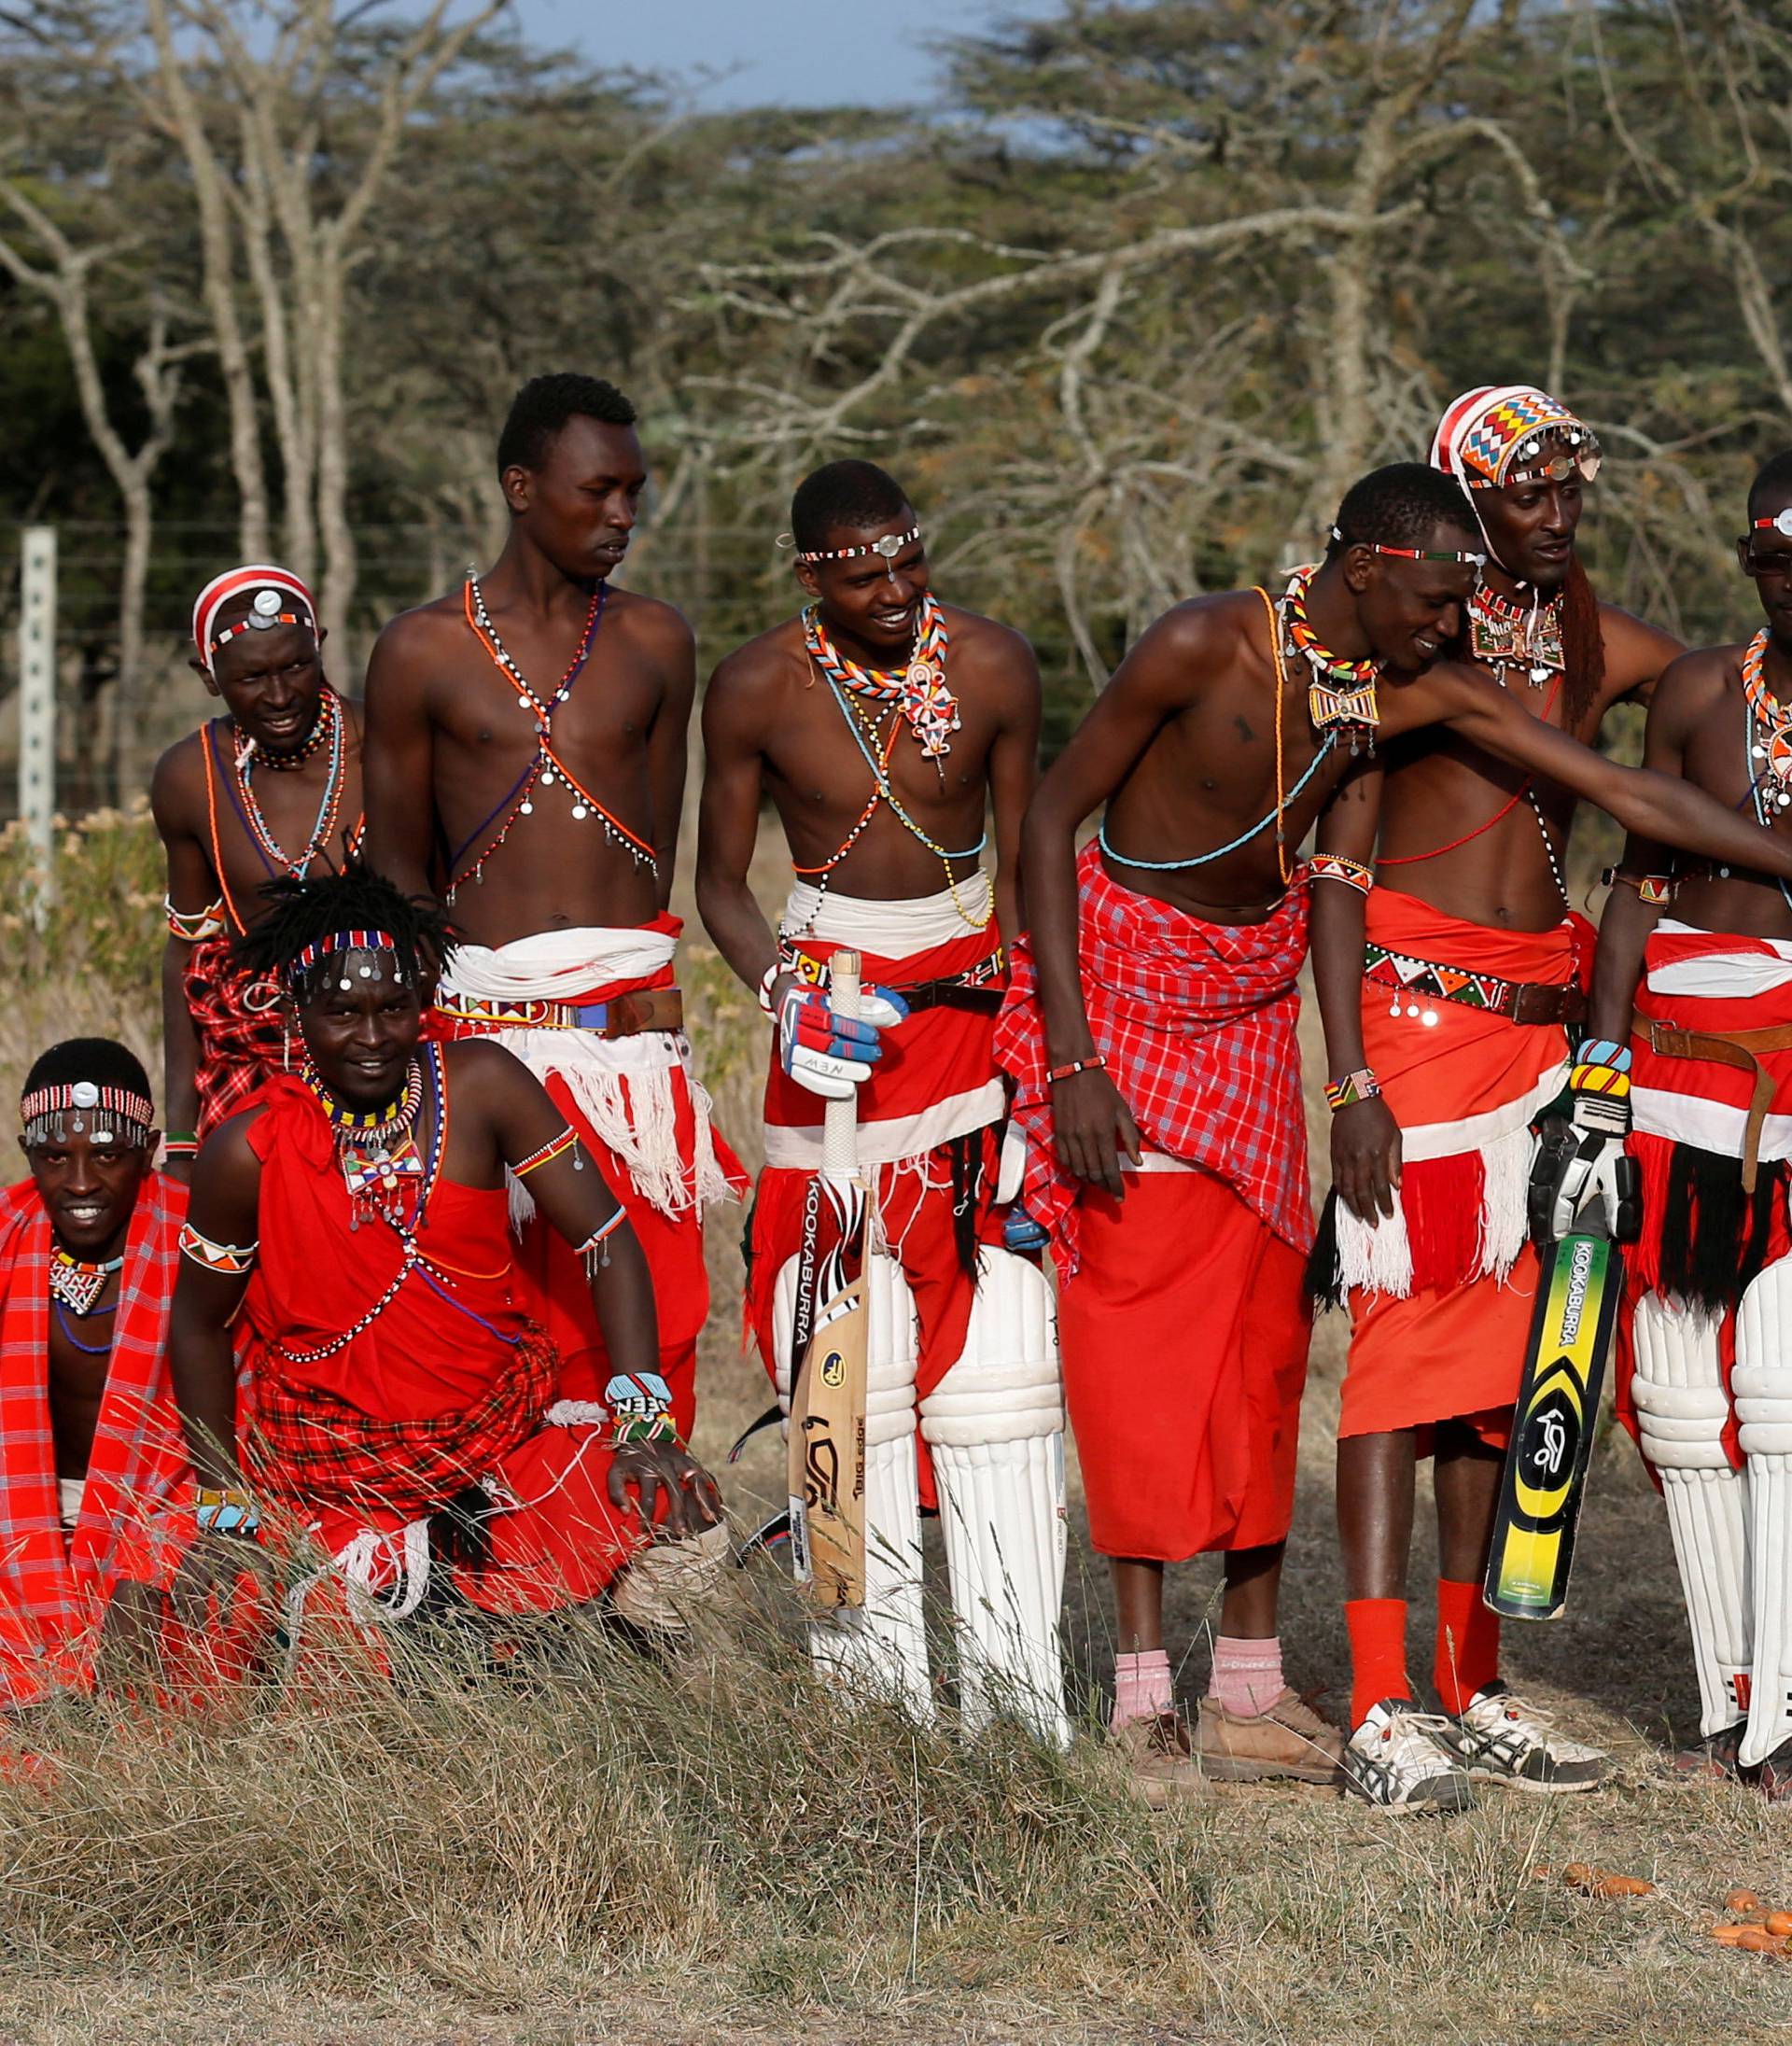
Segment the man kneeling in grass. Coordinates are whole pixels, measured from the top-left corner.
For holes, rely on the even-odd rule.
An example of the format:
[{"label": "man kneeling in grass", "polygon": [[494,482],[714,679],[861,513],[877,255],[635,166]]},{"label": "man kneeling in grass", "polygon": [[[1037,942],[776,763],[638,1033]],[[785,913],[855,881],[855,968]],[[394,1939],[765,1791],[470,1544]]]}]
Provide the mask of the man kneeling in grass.
[{"label": "man kneeling in grass", "polygon": [[[282,984],[304,1050],[301,1072],[276,1074],[203,1144],[196,1165],[171,1334],[170,1369],[200,1476],[200,1528],[240,1535],[255,1531],[259,1510],[229,1445],[236,1343],[256,1386],[249,1456],[255,1492],[292,1511],[332,1561],[354,1598],[376,1600],[395,1619],[416,1610],[432,1581],[492,1615],[547,1610],[612,1596],[620,1614],[648,1624],[671,1624],[668,1586],[696,1592],[722,1568],[728,1549],[716,1485],[678,1439],[658,1360],[653,1298],[643,1254],[613,1194],[538,1080],[505,1050],[482,1041],[422,1044],[423,1016],[452,942],[441,915],[357,865],[336,876],[270,885],[266,911],[236,943],[236,961]],[[589,1364],[566,1363],[516,1303],[506,1170],[584,1261],[612,1373],[601,1385]]]},{"label": "man kneeling in grass", "polygon": [[[121,1585],[154,1582],[173,1567],[171,1511],[182,1494],[188,1467],[163,1355],[185,1193],[151,1168],[157,1136],[148,1082],[140,1061],[119,1043],[81,1038],[52,1046],[31,1068],[21,1102],[21,1142],[31,1176],[0,1195],[0,1708],[34,1705],[60,1690],[91,1687],[103,1624]],[[228,1363],[217,1411],[228,1431],[234,1393]]]}]

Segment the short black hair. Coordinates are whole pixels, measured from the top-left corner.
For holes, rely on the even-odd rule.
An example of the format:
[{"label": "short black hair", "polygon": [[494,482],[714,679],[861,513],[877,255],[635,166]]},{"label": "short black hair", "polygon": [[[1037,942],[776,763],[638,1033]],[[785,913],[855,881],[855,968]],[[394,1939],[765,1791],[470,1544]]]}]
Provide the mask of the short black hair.
[{"label": "short black hair", "polygon": [[416,988],[433,979],[455,950],[455,934],[441,908],[430,898],[408,898],[390,881],[356,860],[338,872],[309,879],[279,877],[259,890],[263,909],[231,945],[231,961],[245,972],[277,978],[301,1005],[313,999],[327,973],[327,960],[320,960],[297,978],[294,964],[308,946],[341,931],[370,930],[385,932],[395,942],[399,974]]},{"label": "short black hair", "polygon": [[586,416],[607,426],[634,427],[638,417],[634,404],[609,382],[577,372],[552,372],[530,379],[515,395],[497,443],[497,463],[499,478],[513,465],[536,471],[543,466],[552,444],[572,417]]},{"label": "short black hair", "polygon": [[32,1065],[21,1090],[21,1099],[45,1087],[70,1085],[85,1081],[121,1088],[152,1100],[151,1085],[141,1060],[121,1043],[100,1038],[78,1038],[61,1042],[47,1049]]},{"label": "short black hair", "polygon": [[1757,470],[1750,487],[1747,503],[1747,514],[1751,522],[1757,515],[1759,505],[1771,499],[1778,499],[1782,507],[1792,502],[1792,450],[1785,450],[1770,457]]},{"label": "short black hair", "polygon": [[1379,468],[1355,483],[1345,495],[1335,521],[1337,532],[1327,546],[1328,558],[1352,544],[1376,543],[1385,546],[1422,547],[1441,525],[1474,537],[1478,552],[1480,526],[1466,491],[1459,481],[1426,463],[1400,462]]},{"label": "short black hair", "polygon": [[864,531],[889,523],[911,507],[905,491],[887,470],[864,459],[845,459],[827,464],[803,480],[792,497],[791,511],[791,534],[799,552],[822,550],[832,530]]}]

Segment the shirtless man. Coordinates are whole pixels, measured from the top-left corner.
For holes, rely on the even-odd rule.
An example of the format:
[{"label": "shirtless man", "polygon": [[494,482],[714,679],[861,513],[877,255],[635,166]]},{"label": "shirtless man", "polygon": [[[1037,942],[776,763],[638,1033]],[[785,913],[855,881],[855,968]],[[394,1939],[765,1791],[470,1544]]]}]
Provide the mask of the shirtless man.
[{"label": "shirtless man", "polygon": [[288,1063],[291,1050],[277,990],[231,968],[228,947],[259,913],[257,891],[272,879],[338,869],[361,832],[361,740],[357,708],[341,699],[324,674],[321,630],[311,593],[301,580],[274,565],[250,565],[223,572],[206,584],[193,605],[193,668],[228,712],[168,749],[157,764],[151,785],[152,809],[166,855],[168,937],[162,975],[167,1171],[185,1181],[199,1142],[234,1112],[266,1075]]},{"label": "shirtless man", "polygon": [[[1018,945],[996,1055],[1019,1083],[1014,1113],[1029,1138],[1025,1204],[1057,1239],[1065,1386],[1085,1479],[1095,1547],[1113,1559],[1119,1649],[1114,1725],[1150,1796],[1198,1787],[1202,1753],[1229,1768],[1248,1745],[1258,1773],[1329,1775],[1339,1744],[1282,1684],[1275,1613],[1281,1554],[1292,1509],[1296,1428],[1308,1339],[1300,1263],[1311,1239],[1295,1016],[1308,909],[1295,848],[1369,744],[1435,722],[1577,789],[1620,816],[1654,815],[1656,835],[1779,866],[1783,856],[1749,824],[1676,780],[1621,769],[1534,716],[1479,670],[1433,664],[1459,634],[1485,545],[1462,485],[1421,464],[1374,472],[1346,495],[1324,564],[1297,575],[1280,602],[1253,590],[1178,605],[1141,638],[1040,787],[1023,827],[1022,877],[1031,936]],[[1175,1715],[1162,1633],[1162,1565],[1213,1548],[1227,1552],[1215,1684],[1199,1715],[1195,1755]],[[1369,878],[1360,862],[1315,858],[1305,875],[1348,896]],[[1076,827],[1105,799],[1102,834],[1077,856]]]},{"label": "shirtless man", "polygon": [[[1628,1145],[1641,1171],[1643,1236],[1633,1257],[1633,1374],[1619,1388],[1619,1407],[1662,1489],[1692,1634],[1704,1744],[1682,1766],[1757,1782],[1771,1801],[1792,1799],[1792,1599],[1785,1572],[1792,1547],[1792,1256],[1785,1207],[1792,1150],[1792,899],[1782,883],[1753,870],[1677,859],[1657,843],[1630,839],[1602,920],[1589,1018],[1590,1034],[1630,1047],[1633,1128]],[[1765,624],[1745,642],[1689,652],[1664,671],[1649,707],[1645,764],[1685,778],[1783,835],[1792,829],[1792,451],[1770,459],[1752,484],[1738,555],[1760,602]]]},{"label": "shirtless man", "polygon": [[[918,1496],[939,1494],[961,1646],[961,1704],[973,1723],[1010,1703],[1056,1738],[1068,1736],[1057,1633],[1062,1575],[1062,1413],[1048,1290],[1037,1265],[1007,1247],[995,1198],[1005,1091],[989,1046],[1005,972],[1001,933],[1015,931],[1015,868],[1021,818],[1035,778],[1041,689],[1032,650],[1016,632],[935,598],[918,520],[897,481],[871,463],[848,459],[818,469],[796,491],[791,514],[805,610],[728,656],[705,694],[706,768],[698,869],[698,903],[716,944],[776,1024],[765,1102],[765,1157],[751,1224],[747,1311],[766,1365],[788,1404],[793,1261],[803,1240],[805,1202],[820,1164],[821,1096],[856,1087],[860,1163],[874,1169],[892,1263],[884,1277],[895,1341],[874,1351],[866,1484],[875,1585],[853,1666],[922,1713],[931,1702],[920,1594]],[[748,883],[763,793],[781,819],[796,876],[776,934]],[[829,957],[842,946],[861,953],[869,998],[856,1025],[829,1008]],[[998,859],[995,888],[979,863],[991,810]],[[847,1645],[830,1636],[819,1652],[837,1661]]]},{"label": "shirtless man", "polygon": [[[391,621],[373,650],[367,689],[368,863],[409,893],[439,890],[465,941],[441,983],[433,1028],[446,1037],[493,1035],[542,1079],[621,1197],[653,1272],[663,1369],[683,1436],[693,1423],[696,1340],[708,1310],[700,1210],[731,1188],[710,1132],[707,1097],[691,1075],[672,960],[681,921],[668,913],[694,680],[693,635],[673,607],[609,582],[624,557],[647,479],[633,405],[608,383],[570,373],[536,377],[517,394],[498,443],[497,466],[511,525],[497,566],[455,592]],[[526,1228],[521,1261],[550,1337],[569,1360],[603,1351],[582,1269],[552,1230]]]},{"label": "shirtless man", "polygon": [[[1377,1802],[1402,1797],[1462,1802],[1467,1775],[1538,1792],[1589,1790],[1603,1775],[1603,1757],[1557,1732],[1499,1677],[1500,1628],[1480,1590],[1535,1295],[1539,1261],[1525,1242],[1526,1186],[1535,1151],[1532,1122],[1565,1087],[1585,1010],[1563,873],[1576,789],[1547,774],[1518,775],[1461,731],[1391,749],[1344,792],[1319,837],[1322,849],[1376,866],[1373,893],[1326,890],[1316,900],[1312,952],[1332,1076],[1363,1075],[1332,1121],[1337,1257],[1329,1290],[1347,1295],[1354,1324],[1339,1425],[1337,1495],[1354,1671],[1349,1781]],[[1512,386],[1472,390],[1448,408],[1433,445],[1433,464],[1467,486],[1490,557],[1469,610],[1471,651],[1516,712],[1590,742],[1613,703],[1647,693],[1679,643],[1596,599],[1573,548],[1585,492],[1601,466],[1597,441],[1580,420],[1540,390]],[[1417,1457],[1434,1455],[1441,1562],[1434,1676],[1442,1716],[1416,1715],[1406,1661],[1406,1584]],[[1428,1794],[1413,1777],[1429,1741],[1435,1773]]]}]

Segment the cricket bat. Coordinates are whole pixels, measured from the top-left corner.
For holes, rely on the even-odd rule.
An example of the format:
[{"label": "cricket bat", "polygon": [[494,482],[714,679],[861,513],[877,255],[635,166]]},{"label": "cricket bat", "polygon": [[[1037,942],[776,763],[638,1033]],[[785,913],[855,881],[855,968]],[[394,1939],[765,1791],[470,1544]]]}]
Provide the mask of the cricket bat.
[{"label": "cricket bat", "polygon": [[1624,1284],[1623,1254],[1603,1229],[1573,1231],[1557,1241],[1540,1284],[1484,1584],[1484,1603],[1496,1613],[1513,1619],[1553,1619],[1563,1612],[1600,1396]]},{"label": "cricket bat", "polygon": [[[822,1170],[811,1187],[805,1211],[791,1342],[788,1476],[791,1554],[796,1578],[812,1586],[819,1604],[829,1608],[863,1606],[865,1596],[865,1427],[870,1309],[866,1278],[873,1230],[873,1193],[857,1170],[856,1096],[825,1103]],[[856,1018],[860,1009],[861,959],[857,952],[836,951],[831,960],[831,1003],[844,1017]],[[828,1210],[827,1247],[821,1248],[822,1208]]]}]

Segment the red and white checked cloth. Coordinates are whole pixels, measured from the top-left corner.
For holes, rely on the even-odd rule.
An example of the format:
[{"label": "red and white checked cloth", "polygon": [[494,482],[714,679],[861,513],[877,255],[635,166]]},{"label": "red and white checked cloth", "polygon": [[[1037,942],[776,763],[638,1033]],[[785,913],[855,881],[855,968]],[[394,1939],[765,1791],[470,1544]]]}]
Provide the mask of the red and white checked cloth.
[{"label": "red and white checked cloth", "polygon": [[[1308,890],[1293,888],[1267,919],[1252,925],[1217,925],[1122,887],[1108,876],[1093,841],[1078,862],[1080,974],[1093,1039],[1149,1146],[1225,1179],[1276,1234],[1304,1254],[1313,1240],[1297,1023],[1297,976],[1308,950]],[[1061,1171],[1052,1146],[1052,1103],[1030,943],[1024,935],[1013,949],[1011,988],[995,1032],[995,1058],[1017,1085],[1012,1114],[1029,1146],[1021,1198],[1029,1212],[1050,1231],[1062,1269],[1075,1270],[1077,1181]]]},{"label": "red and white checked cloth", "polygon": [[48,1388],[51,1226],[32,1182],[21,1183],[0,1200],[0,1702],[14,1706],[31,1703],[55,1687],[86,1684],[106,1599],[120,1578],[161,1583],[177,1560],[178,1544],[168,1510],[186,1477],[188,1463],[163,1355],[178,1258],[178,1230],[185,1212],[185,1190],[153,1172],[142,1184],[125,1244],[112,1353],[77,1520],[71,1532],[62,1526]]}]

